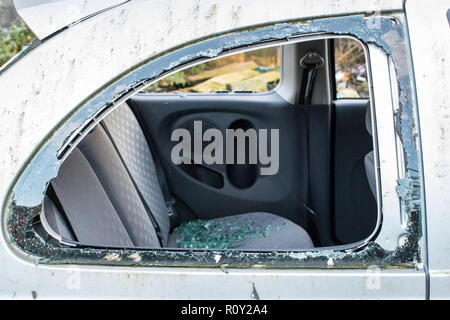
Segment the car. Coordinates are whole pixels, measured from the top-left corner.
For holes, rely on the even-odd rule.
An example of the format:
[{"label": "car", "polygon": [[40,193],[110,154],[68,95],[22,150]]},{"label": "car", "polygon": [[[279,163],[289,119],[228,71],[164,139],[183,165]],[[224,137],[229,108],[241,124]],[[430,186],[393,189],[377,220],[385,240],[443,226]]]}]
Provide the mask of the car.
[{"label": "car", "polygon": [[[0,69],[0,188],[2,215],[0,297],[39,299],[63,298],[238,299],[449,299],[450,244],[448,205],[450,151],[448,147],[449,105],[449,1],[435,0],[432,6],[421,0],[281,1],[227,0],[39,1],[13,0],[18,13],[37,38]],[[215,310],[188,305],[181,312],[212,314]]]}]

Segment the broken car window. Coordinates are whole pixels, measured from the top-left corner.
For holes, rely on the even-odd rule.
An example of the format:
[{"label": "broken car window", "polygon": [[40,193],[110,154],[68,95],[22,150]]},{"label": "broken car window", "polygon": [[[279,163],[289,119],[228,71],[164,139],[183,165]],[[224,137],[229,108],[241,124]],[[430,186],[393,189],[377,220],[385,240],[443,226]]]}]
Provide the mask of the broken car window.
[{"label": "broken car window", "polygon": [[234,92],[238,91],[261,92],[269,91],[276,87],[280,79],[280,47],[271,47],[237,54],[200,64],[179,72],[173,74],[157,82],[144,90],[150,93],[190,92],[197,93],[209,93],[219,91],[229,91]]},{"label": "broken car window", "polygon": [[364,50],[360,43],[355,40],[347,38],[336,38],[334,42],[335,72],[336,88],[336,98],[367,98],[369,94],[366,65]]}]

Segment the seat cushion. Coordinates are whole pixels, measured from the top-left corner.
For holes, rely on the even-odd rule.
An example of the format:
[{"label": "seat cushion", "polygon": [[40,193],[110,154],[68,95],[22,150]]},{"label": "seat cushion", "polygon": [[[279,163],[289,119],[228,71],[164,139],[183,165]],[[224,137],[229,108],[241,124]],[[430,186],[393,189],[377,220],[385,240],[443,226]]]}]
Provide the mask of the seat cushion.
[{"label": "seat cushion", "polygon": [[183,224],[177,228],[170,234],[167,247],[172,248],[204,248],[227,249],[268,249],[272,250],[283,249],[305,249],[314,247],[310,237],[304,229],[287,219],[273,214],[262,212],[255,212],[209,220],[194,220]]}]

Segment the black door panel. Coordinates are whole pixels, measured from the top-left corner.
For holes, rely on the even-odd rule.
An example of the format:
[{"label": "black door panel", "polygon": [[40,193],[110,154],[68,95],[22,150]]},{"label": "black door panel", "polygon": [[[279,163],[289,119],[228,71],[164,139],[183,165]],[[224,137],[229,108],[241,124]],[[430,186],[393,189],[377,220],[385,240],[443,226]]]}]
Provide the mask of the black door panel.
[{"label": "black door panel", "polygon": [[374,229],[377,221],[377,211],[376,202],[370,190],[364,166],[364,156],[373,150],[372,138],[365,127],[365,119],[368,101],[361,99],[341,99],[334,102],[335,119],[334,124],[334,194],[334,222],[336,238],[342,243],[352,243],[368,237]]},{"label": "black door panel", "polygon": [[309,199],[308,204],[314,215],[310,217],[315,223],[309,227],[310,232],[315,242],[320,243],[321,246],[331,246],[336,244],[333,238],[332,222],[331,215],[331,163],[330,159],[331,151],[331,142],[332,136],[331,129],[332,113],[330,105],[313,105],[308,108],[307,114],[309,133],[309,161],[310,165],[309,180]]},{"label": "black door panel", "polygon": [[[131,104],[149,135],[166,173],[171,191],[193,211],[198,218],[208,219],[248,212],[266,211],[285,217],[300,225],[305,227],[305,207],[307,183],[307,171],[306,130],[304,114],[301,108],[287,103],[277,93],[273,92],[268,94],[235,94],[181,95],[174,94],[160,95],[138,95],[132,98]],[[173,129],[182,128],[192,130],[194,120],[201,120],[203,129],[216,128],[223,132],[224,139],[226,128],[279,129],[279,143],[280,147],[279,170],[276,175],[268,176],[260,175],[259,165],[236,165],[216,164],[174,165],[170,158],[172,147],[177,143],[170,140]]]},{"label": "black door panel", "polygon": [[[133,97],[130,103],[138,116],[151,141],[165,171],[171,191],[199,218],[208,219],[249,212],[266,211],[285,217],[307,229],[318,244],[325,246],[356,242],[368,236],[374,228],[377,216],[376,203],[370,191],[364,168],[364,156],[372,150],[372,139],[365,127],[365,116],[367,100],[344,99],[335,101],[332,105],[311,105],[306,113],[305,107],[288,104],[276,92],[266,94],[235,94],[179,95],[175,94],[157,95],[144,94]],[[280,156],[278,174],[271,176],[261,176],[259,165],[193,164],[174,165],[170,157],[173,146],[179,142],[171,142],[171,133],[178,128],[185,128],[192,133],[195,120],[202,121],[203,131],[212,128],[220,129],[224,137],[226,128],[279,129]],[[306,203],[314,213],[309,214],[305,208]]]}]

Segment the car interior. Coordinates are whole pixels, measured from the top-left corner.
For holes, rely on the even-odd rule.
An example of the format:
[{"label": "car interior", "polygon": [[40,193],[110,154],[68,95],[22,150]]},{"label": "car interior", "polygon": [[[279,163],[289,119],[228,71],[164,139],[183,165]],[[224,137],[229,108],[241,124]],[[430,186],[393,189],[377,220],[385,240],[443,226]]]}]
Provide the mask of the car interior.
[{"label": "car interior", "polygon": [[[71,150],[62,163],[57,177],[50,182],[44,199],[41,220],[46,231],[61,244],[111,248],[178,249],[301,250],[346,246],[365,241],[375,230],[378,218],[370,102],[365,49],[359,41],[344,37],[324,38],[287,44],[271,43],[237,52],[195,65],[186,65],[185,69],[162,79],[117,106]],[[279,169],[275,175],[260,175],[260,164],[240,164],[212,163],[174,164],[170,154],[176,142],[171,140],[171,133],[180,127],[194,134],[194,121],[201,121],[203,130],[214,128],[224,133],[229,129],[279,129]]]}]

